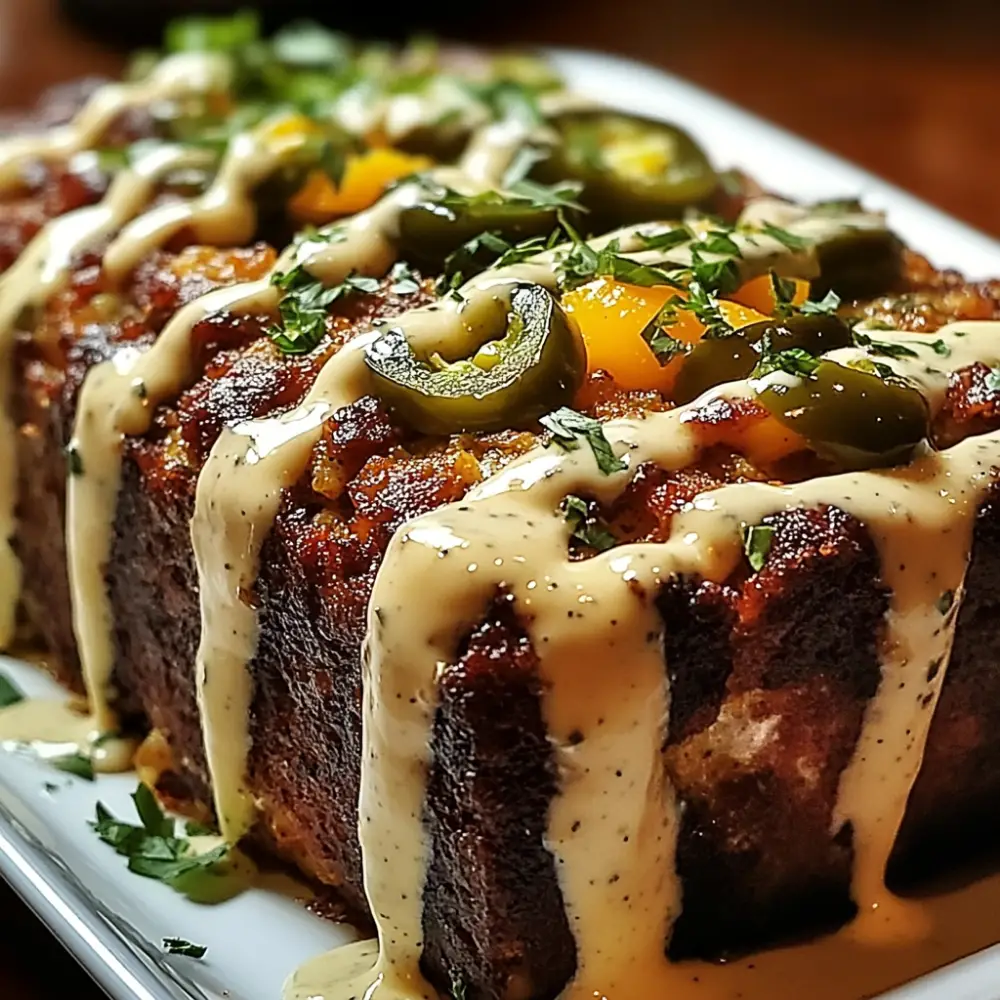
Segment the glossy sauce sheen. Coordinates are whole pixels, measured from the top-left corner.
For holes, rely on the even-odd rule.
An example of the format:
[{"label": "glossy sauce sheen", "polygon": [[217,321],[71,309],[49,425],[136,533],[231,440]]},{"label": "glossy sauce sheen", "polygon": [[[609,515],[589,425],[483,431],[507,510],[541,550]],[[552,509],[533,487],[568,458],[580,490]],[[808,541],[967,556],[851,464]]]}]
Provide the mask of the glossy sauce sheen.
[{"label": "glossy sauce sheen", "polygon": [[[952,897],[906,905],[886,892],[883,876],[943,681],[962,594],[975,511],[1000,456],[1000,434],[984,435],[900,469],[830,477],[787,487],[742,483],[706,493],[674,520],[671,538],[663,544],[625,545],[580,563],[568,559],[570,529],[558,506],[570,492],[613,502],[644,461],[679,470],[697,460],[702,445],[686,416],[691,406],[604,427],[627,470],[602,475],[589,450],[538,449],[473,490],[466,499],[412,521],[395,535],[376,580],[365,653],[364,738],[360,824],[367,890],[380,938],[312,961],[288,980],[288,1000],[434,997],[420,973],[422,896],[429,847],[422,821],[439,671],[454,660],[459,639],[480,622],[500,585],[516,599],[539,659],[545,720],[561,777],[546,831],[576,944],[579,966],[563,997],[686,998],[861,997],[1000,938],[1000,926],[958,919],[967,910]],[[740,529],[782,509],[833,503],[865,523],[877,547],[891,600],[882,650],[882,684],[869,705],[854,756],[842,779],[833,823],[854,826],[856,921],[835,936],[724,966],[668,963],[664,947],[684,902],[674,860],[680,815],[660,757],[671,694],[655,595],[664,580],[681,572],[724,581],[743,558]],[[285,488],[302,474],[327,417],[369,391],[362,353],[372,334],[355,339],[326,365],[302,404],[286,414],[225,429],[199,477],[192,535],[200,582],[202,624],[197,666],[198,699],[221,831],[234,843],[252,823],[255,806],[244,782],[256,615],[239,597],[256,579],[259,553]],[[90,701],[89,717],[46,703],[25,702],[0,712],[0,741],[44,750],[51,743],[92,751],[96,737],[115,725],[106,694],[112,663],[110,608],[102,581],[119,483],[122,438],[148,430],[154,409],[193,381],[191,335],[198,321],[217,312],[274,313],[280,292],[267,279],[212,292],[179,310],[147,353],[128,348],[86,375],[72,444],[85,473],[70,478],[67,529],[75,623]],[[251,190],[289,151],[256,133],[237,137],[206,194],[141,215],[161,174],[182,162],[179,150],[121,173],[101,204],[50,222],[0,284],[0,377],[9,381],[10,335],[25,306],[38,306],[65,280],[74,253],[120,229],[103,262],[109,277],[118,278],[185,226],[207,243],[245,243],[256,228]],[[65,157],[95,142],[120,110],[134,103],[223,87],[227,68],[211,57],[174,57],[145,83],[100,90],[74,123],[40,138],[0,143],[0,185],[32,157]],[[328,284],[352,271],[381,277],[394,262],[398,214],[418,192],[404,183],[373,208],[344,223],[338,239],[302,243],[284,251],[273,274],[299,263]],[[396,320],[419,351],[449,351],[467,339],[466,315],[513,279],[553,285],[557,251],[480,276],[462,289],[463,305],[449,299]],[[1000,324],[965,323],[937,335],[952,350],[945,370],[922,358],[890,362],[939,407],[951,372],[977,361],[999,364]],[[480,131],[457,170],[441,168],[438,179],[468,193],[496,186],[524,134],[507,123]],[[768,269],[808,278],[816,275],[815,257],[759,234],[742,242],[744,278]],[[881,225],[871,216],[821,220],[775,199],[760,199],[747,215],[819,238],[835,227]],[[13,427],[6,413],[1,435],[0,534],[10,538],[13,506]],[[0,552],[0,641],[12,631],[18,568],[6,545]],[[641,251],[631,228],[618,234],[624,252],[641,261],[690,263],[684,245],[659,255]],[[968,890],[968,905],[997,914],[1000,887],[991,879]],[[750,386],[737,382],[709,394],[730,399],[748,394]],[[879,338],[923,345],[915,335],[887,333]],[[430,578],[437,594],[432,606],[420,598]],[[946,589],[956,598],[944,615],[938,601]],[[928,661],[942,664],[928,681]]]}]

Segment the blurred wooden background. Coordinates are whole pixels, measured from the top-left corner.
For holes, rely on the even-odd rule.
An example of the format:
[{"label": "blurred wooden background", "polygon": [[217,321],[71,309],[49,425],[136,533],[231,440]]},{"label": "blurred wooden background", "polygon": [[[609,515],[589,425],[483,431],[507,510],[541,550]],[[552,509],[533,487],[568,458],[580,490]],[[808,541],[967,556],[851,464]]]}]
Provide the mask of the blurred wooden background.
[{"label": "blurred wooden background", "polygon": [[[1000,93],[1000,3],[990,0],[844,0],[803,4],[757,3],[750,0],[546,0],[517,5],[453,3],[378,5],[368,30],[372,34],[429,26],[443,35],[490,43],[533,42],[580,46],[625,54],[674,71],[855,161],[983,229],[1000,237],[1000,199],[997,195],[1000,136],[996,109]],[[86,35],[57,19],[55,0],[0,0],[0,107],[24,105],[48,84],[86,73],[114,73],[122,58],[107,41],[123,24],[92,19]],[[97,1000],[99,993],[6,889],[0,888],[0,996],[7,1000]],[[132,26],[146,29],[166,0],[117,0],[137,13]],[[308,7],[306,0],[262,0],[271,11]],[[339,16],[344,7],[325,3],[318,6]],[[75,0],[98,7],[114,0]],[[197,7],[195,0],[177,0],[179,6]]]}]

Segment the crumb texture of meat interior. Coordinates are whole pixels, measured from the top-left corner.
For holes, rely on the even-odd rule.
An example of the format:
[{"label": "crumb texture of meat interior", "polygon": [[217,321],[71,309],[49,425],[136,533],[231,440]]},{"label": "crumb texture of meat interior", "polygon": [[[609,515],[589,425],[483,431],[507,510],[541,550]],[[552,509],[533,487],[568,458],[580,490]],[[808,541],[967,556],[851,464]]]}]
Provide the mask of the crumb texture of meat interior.
[{"label": "crumb texture of meat interior", "polygon": [[[251,15],[172,24],[162,52],[138,56],[125,81],[53,97],[0,144],[0,648],[33,641],[85,709],[4,697],[0,739],[38,748],[71,744],[78,770],[138,770],[141,831],[100,812],[94,827],[136,870],[206,902],[253,856],[294,868],[375,936],[290,969],[284,999],[466,1000],[824,998],[861,1000],[1000,939],[997,875],[967,876],[997,849],[1000,677],[994,656],[1000,471],[1000,284],[936,270],[892,233],[892,220],[852,200],[795,204],[713,164],[687,130],[582,100],[534,55],[473,52],[419,40],[402,47],[363,45],[308,24],[262,38]],[[202,848],[169,835],[150,791],[213,835]],[[959,874],[972,884],[960,893],[927,890]]]}]

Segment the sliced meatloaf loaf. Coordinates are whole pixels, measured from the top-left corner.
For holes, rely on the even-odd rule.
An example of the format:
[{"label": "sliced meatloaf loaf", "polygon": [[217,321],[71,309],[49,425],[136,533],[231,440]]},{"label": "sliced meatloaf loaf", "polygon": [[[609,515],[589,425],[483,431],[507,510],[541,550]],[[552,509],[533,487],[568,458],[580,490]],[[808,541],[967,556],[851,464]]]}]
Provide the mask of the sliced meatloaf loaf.
[{"label": "sliced meatloaf loaf", "polygon": [[[851,916],[851,829],[831,830],[836,791],[879,677],[877,646],[888,600],[867,528],[839,509],[827,508],[776,515],[773,546],[758,573],[745,566],[723,583],[676,578],[660,594],[674,699],[664,761],[685,807],[677,857],[686,902],[670,946],[674,957],[718,956],[771,943],[787,933],[837,924]],[[368,598],[386,543],[405,520],[452,501],[536,443],[535,431],[427,439],[399,425],[376,399],[366,396],[329,419],[307,476],[287,494],[266,544],[253,600],[261,621],[251,720],[250,782],[261,812],[253,837],[342,894],[357,920],[367,915],[356,822],[361,742],[361,656]],[[534,654],[516,612],[502,595],[442,675],[426,816],[432,847],[424,902],[425,974],[442,990],[460,981],[474,997],[555,996],[573,973],[576,958],[551,855],[542,844],[546,812],[558,778],[541,719]],[[372,323],[428,299],[427,286],[403,296],[383,285],[335,305],[319,348],[297,359],[281,354],[266,332],[270,317],[213,317],[195,331],[203,377],[158,413],[148,435],[128,441],[107,579],[115,613],[115,689],[122,714],[163,734],[174,762],[160,782],[166,795],[207,816],[212,808],[193,677],[199,618],[196,576],[188,532],[197,474],[223,424],[285,410],[298,402],[329,355]],[[67,292],[49,304],[40,330],[20,346],[17,406],[22,450],[18,548],[26,566],[26,600],[73,681],[73,642],[59,524],[65,459],[76,393],[87,369],[123,343],[148,341],[185,300],[221,282],[252,278],[271,265],[272,252],[261,246],[242,251],[185,250],[150,258],[110,305],[95,266],[82,261]],[[921,847],[978,818],[997,790],[987,716],[1000,691],[982,624],[989,617],[995,507],[991,493],[979,516],[969,590],[958,628],[955,653],[897,857],[900,879],[919,883],[929,867]],[[719,428],[718,444],[697,468],[671,473],[650,466],[603,517],[618,540],[664,540],[674,514],[695,496],[724,483],[812,475],[820,466],[770,468],[739,452],[740,426],[760,418],[752,406],[697,417]],[[995,286],[966,284],[910,256],[905,287],[851,310],[929,334],[945,321],[997,315]],[[1000,426],[987,369],[960,372],[936,421],[951,441]],[[602,418],[665,408],[658,393],[625,392],[597,374],[579,394],[580,406]],[[747,746],[746,728],[766,723],[767,738]]]}]

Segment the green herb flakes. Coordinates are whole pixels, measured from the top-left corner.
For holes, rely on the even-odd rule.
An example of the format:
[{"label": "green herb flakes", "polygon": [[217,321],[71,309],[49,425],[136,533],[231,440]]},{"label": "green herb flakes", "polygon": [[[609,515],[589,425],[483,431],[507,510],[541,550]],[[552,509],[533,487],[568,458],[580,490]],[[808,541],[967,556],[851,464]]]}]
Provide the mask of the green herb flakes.
[{"label": "green herb flakes", "polygon": [[752,378],[760,378],[776,371],[781,371],[797,377],[804,378],[811,376],[821,362],[807,351],[801,348],[790,348],[785,350],[774,352],[769,351],[766,344],[760,360],[751,375]]},{"label": "green herb flakes", "polygon": [[17,703],[23,700],[25,696],[15,684],[4,674],[0,674],[0,709]]},{"label": "green herb flakes", "polygon": [[133,798],[141,826],[119,820],[101,803],[97,803],[95,820],[90,824],[100,839],[128,859],[128,867],[133,873],[163,882],[194,901],[207,903],[220,901],[231,896],[243,886],[230,865],[231,849],[226,843],[204,853],[197,853],[186,838],[178,835],[174,820],[163,813],[152,792],[145,785],[139,785]]},{"label": "green herb flakes", "polygon": [[799,309],[800,312],[806,315],[830,315],[835,314],[841,303],[840,297],[832,290],[826,293],[823,299],[817,302],[811,301],[803,302]]},{"label": "green herb flakes", "polygon": [[588,503],[577,495],[567,495],[562,502],[561,509],[566,520],[571,526],[571,536],[582,544],[598,552],[606,551],[617,544],[617,540],[602,520],[591,515]]},{"label": "green herb flakes", "polygon": [[811,245],[810,241],[785,229],[769,223],[764,223],[759,231],[780,243],[789,250],[796,251],[804,250]]},{"label": "green herb flakes", "polygon": [[417,294],[420,290],[420,283],[417,275],[405,261],[398,261],[392,268],[389,275],[390,285],[390,291],[394,294],[402,296]]},{"label": "green herb flakes", "polygon": [[1000,368],[991,368],[985,378],[985,386],[988,391],[1000,393]]},{"label": "green herb flakes", "polygon": [[65,452],[68,474],[72,476],[82,476],[84,473],[84,464],[78,448],[73,442],[65,447]]},{"label": "green herb flakes", "polygon": [[577,450],[582,441],[589,445],[600,471],[605,475],[626,470],[627,464],[615,455],[610,443],[604,433],[603,426],[599,421],[566,407],[562,407],[542,417],[539,422],[552,433],[552,443],[568,451]]},{"label": "green herb flakes", "polygon": [[168,954],[179,955],[196,959],[202,959],[207,951],[207,947],[202,945],[192,943],[182,938],[170,937],[162,938],[162,949]]},{"label": "green herb flakes", "polygon": [[775,530],[772,526],[762,525],[744,525],[741,531],[744,552],[751,567],[755,572],[759,572],[764,565],[772,546]]},{"label": "green herb flakes", "polygon": [[642,286],[668,285],[679,289],[683,287],[672,273],[659,266],[641,263],[620,253],[620,240],[614,239],[599,250],[584,241],[577,239],[561,260],[559,266],[561,287],[571,289],[599,277],[610,277],[620,281]]},{"label": "green herb flakes", "polygon": [[48,763],[57,769],[73,775],[87,781],[94,781],[94,770],[91,758],[80,753],[73,753],[48,759]]},{"label": "green herb flakes", "polygon": [[377,279],[351,273],[339,284],[327,286],[315,278],[300,264],[287,271],[272,275],[271,283],[286,292],[279,305],[281,324],[270,327],[268,333],[282,351],[289,354],[304,354],[314,349],[321,341],[325,333],[328,310],[336,301],[352,293],[373,294],[379,290],[380,283]]},{"label": "green herb flakes", "polygon": [[869,336],[865,331],[855,330],[853,334],[853,338],[856,345],[866,349],[872,354],[881,355],[895,359],[899,359],[911,357],[919,357],[918,352],[905,345],[876,340]]}]

